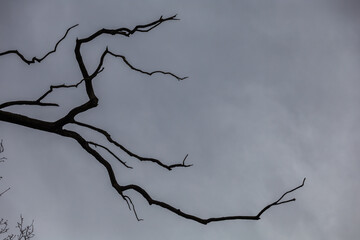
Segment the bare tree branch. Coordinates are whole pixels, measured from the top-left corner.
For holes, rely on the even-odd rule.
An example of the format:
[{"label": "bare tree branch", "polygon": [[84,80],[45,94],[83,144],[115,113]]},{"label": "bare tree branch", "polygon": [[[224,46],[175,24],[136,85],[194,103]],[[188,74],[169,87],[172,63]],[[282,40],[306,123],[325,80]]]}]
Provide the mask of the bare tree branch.
[{"label": "bare tree branch", "polygon": [[[162,24],[163,22],[177,20],[176,15],[166,18],[160,17],[159,19],[147,24],[135,26],[133,29],[126,28],[108,29],[103,28],[97,31],[85,38],[77,39],[74,50],[76,61],[83,78],[80,82],[72,85],[58,85],[50,86],[50,89],[35,101],[16,101],[4,103],[0,105],[0,109],[8,106],[21,105],[57,106],[57,103],[47,103],[41,102],[55,89],[76,88],[82,83],[84,83],[87,96],[87,100],[81,104],[72,108],[63,116],[53,122],[46,121],[7,111],[0,110],[0,121],[11,123],[55,134],[66,138],[70,138],[76,141],[81,147],[85,151],[97,160],[106,169],[111,185],[126,202],[130,210],[134,212],[136,219],[140,221],[134,205],[130,197],[124,194],[128,191],[134,191],[141,195],[150,205],[155,205],[176,214],[181,217],[195,221],[202,224],[207,224],[213,222],[232,220],[259,220],[261,215],[271,207],[295,201],[295,198],[283,200],[287,195],[304,186],[305,178],[302,184],[286,192],[276,201],[266,206],[256,215],[238,215],[203,218],[183,211],[167,203],[154,198],[142,187],[134,184],[124,185],[120,185],[117,180],[111,164],[94,148],[99,147],[103,149],[127,168],[131,168],[126,162],[121,160],[112,150],[106,146],[95,142],[89,141],[84,138],[76,131],[64,129],[66,124],[74,124],[99,133],[105,137],[108,142],[124,152],[129,156],[144,162],[151,162],[170,171],[171,170],[178,167],[188,167],[192,166],[185,163],[188,156],[187,154],[182,162],[168,165],[157,159],[139,156],[112,138],[108,132],[100,128],[74,120],[76,116],[93,108],[97,107],[99,100],[97,96],[93,85],[93,81],[99,73],[103,71],[104,59],[108,54],[116,58],[120,58],[130,69],[150,76],[157,73],[171,76],[180,81],[187,77],[179,77],[171,72],[159,71],[145,71],[135,67],[129,62],[125,56],[113,53],[106,48],[100,57],[98,65],[93,73],[89,74],[88,69],[84,63],[81,51],[82,44],[88,43],[103,35],[118,35],[128,37],[137,32],[148,32]],[[58,45],[66,36],[71,29],[78,25],[74,25],[67,30],[63,38],[58,41],[54,49],[41,58],[34,57],[32,61],[28,60],[16,50],[12,50],[0,53],[0,56],[10,54],[16,54],[26,63],[40,62],[52,53],[56,51]],[[19,231],[32,237],[33,227],[23,228],[23,221],[21,217],[21,221],[18,225]],[[3,149],[1,141],[0,150]]]},{"label": "bare tree branch", "polygon": [[10,50],[3,52],[0,53],[0,56],[11,54],[15,54],[19,57],[20,57],[22,61],[23,61],[29,65],[34,63],[36,62],[40,63],[42,61],[51,54],[55,52],[56,52],[57,48],[61,41],[63,41],[66,37],[68,33],[71,29],[79,25],[77,24],[73,26],[69,28],[68,28],[65,34],[56,44],[53,50],[50,51],[40,58],[34,57],[30,60],[26,59],[18,50]]},{"label": "bare tree branch", "polygon": [[186,161],[188,155],[186,155],[186,156],[181,164],[177,164],[169,165],[165,164],[161,161],[157,159],[153,158],[143,157],[136,154],[129,150],[118,142],[114,140],[108,132],[102,129],[95,127],[91,125],[76,121],[72,122],[77,125],[85,127],[95,131],[105,136],[108,141],[116,146],[122,150],[127,154],[130,156],[135,158],[141,161],[148,162],[152,162],[170,171],[174,168],[179,167],[189,167],[193,165],[186,165],[185,163],[185,159]]},{"label": "bare tree branch", "polygon": [[[212,222],[215,222],[231,220],[259,220],[261,215],[267,210],[274,206],[293,201],[296,199],[286,200],[288,201],[279,202],[285,195],[298,189],[304,186],[305,177],[302,184],[295,188],[287,192],[277,201],[273,203],[268,205],[264,208],[256,215],[251,216],[243,215],[238,215],[218,217],[206,218],[201,218],[195,215],[189,214],[164,202],[156,200],[150,197],[150,196],[144,189],[137,185],[118,186],[121,191],[133,190],[137,192],[143,196],[147,201],[151,205],[156,205],[163,208],[168,210],[184,218],[192,220],[205,225]],[[114,189],[115,187],[113,183]]]}]

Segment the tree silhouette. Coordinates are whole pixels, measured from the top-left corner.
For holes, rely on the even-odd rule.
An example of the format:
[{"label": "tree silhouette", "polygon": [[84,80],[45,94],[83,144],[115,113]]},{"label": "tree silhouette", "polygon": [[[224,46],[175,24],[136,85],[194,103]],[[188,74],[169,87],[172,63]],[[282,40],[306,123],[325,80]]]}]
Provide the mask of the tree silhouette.
[{"label": "tree silhouette", "polygon": [[[70,130],[66,127],[70,125],[74,125],[97,133],[105,137],[110,145],[113,145],[131,157],[143,162],[150,162],[157,165],[165,170],[171,171],[175,168],[184,168],[192,166],[186,163],[187,154],[182,162],[170,165],[158,159],[140,156],[127,148],[112,137],[110,133],[102,128],[83,122],[76,120],[77,116],[98,106],[99,99],[94,88],[93,83],[98,75],[104,70],[104,59],[107,57],[113,57],[120,60],[131,69],[138,72],[146,75],[161,74],[166,75],[180,82],[188,77],[181,77],[171,72],[158,70],[149,72],[136,67],[128,61],[125,56],[115,53],[106,47],[99,58],[98,63],[94,71],[90,72],[83,59],[82,48],[84,45],[89,44],[99,37],[105,35],[129,37],[135,34],[149,32],[163,23],[178,20],[175,15],[167,18],[162,17],[150,23],[138,25],[131,29],[123,27],[115,29],[109,29],[103,28],[84,38],[77,39],[74,51],[77,64],[82,75],[81,79],[70,85],[63,84],[50,86],[48,90],[35,100],[22,100],[10,101],[0,104],[0,120],[6,122],[32,128],[75,140],[80,146],[84,150],[105,167],[112,186],[123,199],[138,220],[142,220],[138,217],[134,204],[126,192],[133,191],[138,193],[147,201],[149,205],[155,205],[170,211],[184,218],[193,220],[202,224],[207,224],[211,222],[230,220],[259,220],[262,214],[271,207],[295,201],[295,198],[289,199],[284,199],[288,194],[304,186],[305,178],[300,185],[284,193],[280,198],[261,209],[257,214],[252,216],[238,215],[202,218],[190,213],[187,213],[163,201],[158,200],[150,195],[143,187],[135,184],[122,185],[117,179],[112,166],[108,160],[98,150],[99,148],[108,153],[127,169],[133,168],[125,162],[106,145],[101,144],[98,142],[88,140],[76,130]],[[53,91],[68,88],[76,88],[82,84],[84,85],[87,97],[87,100],[81,104],[70,109],[66,114],[54,121],[47,121],[4,110],[12,106],[25,105],[32,105],[46,107],[57,107],[60,103],[44,101]],[[67,29],[64,35],[55,45],[54,49],[50,51],[42,57],[34,57],[30,60],[17,50],[10,50],[0,53],[0,56],[15,54],[24,62],[29,65],[42,62],[50,55],[56,52],[59,45],[73,28],[77,27],[77,24]]]}]

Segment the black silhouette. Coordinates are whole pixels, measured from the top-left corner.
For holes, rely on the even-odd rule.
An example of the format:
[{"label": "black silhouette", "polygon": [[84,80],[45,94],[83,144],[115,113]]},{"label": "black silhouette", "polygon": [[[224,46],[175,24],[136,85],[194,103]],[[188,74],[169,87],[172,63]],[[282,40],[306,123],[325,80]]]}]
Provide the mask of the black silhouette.
[{"label": "black silhouette", "polygon": [[[99,99],[93,87],[93,81],[104,69],[103,65],[105,57],[112,57],[119,58],[131,69],[146,75],[161,74],[167,75],[179,81],[186,79],[186,77],[180,77],[170,72],[162,71],[156,71],[148,72],[135,67],[127,60],[125,56],[117,54],[106,48],[103,52],[100,58],[97,66],[94,72],[90,72],[83,60],[81,49],[82,46],[91,42],[100,36],[105,35],[117,35],[129,37],[137,33],[146,33],[166,22],[178,20],[175,15],[167,18],[161,17],[157,20],[147,24],[142,25],[138,25],[131,29],[122,27],[117,29],[100,29],[89,36],[85,38],[77,39],[74,51],[77,63],[82,75],[82,79],[72,85],[60,85],[50,86],[49,90],[35,100],[23,100],[11,101],[0,104],[0,120],[6,122],[23,126],[55,134],[75,140],[80,146],[106,168],[112,186],[125,201],[133,212],[138,220],[140,220],[130,197],[125,193],[132,190],[140,194],[151,205],[156,205],[172,212],[184,218],[193,220],[202,224],[207,224],[211,222],[230,220],[259,220],[262,214],[270,208],[274,206],[295,201],[295,198],[285,200],[284,197],[290,193],[304,186],[305,178],[300,185],[286,192],[277,200],[266,206],[255,215],[251,216],[238,215],[206,218],[201,218],[197,216],[183,211],[165,202],[158,200],[150,195],[143,187],[134,184],[124,185],[120,184],[116,178],[111,164],[95,148],[100,147],[109,153],[127,168],[131,168],[107,147],[98,143],[86,140],[80,133],[74,130],[68,130],[64,126],[68,124],[73,124],[101,134],[107,139],[109,144],[113,144],[130,156],[140,161],[147,161],[158,165],[158,166],[170,171],[176,168],[181,168],[190,167],[191,165],[186,163],[187,155],[181,163],[169,165],[157,159],[144,157],[137,155],[125,147],[113,138],[110,133],[103,129],[86,123],[77,121],[75,117],[82,113],[91,109],[97,107]],[[47,102],[44,99],[56,89],[71,88],[77,88],[80,84],[84,84],[88,98],[87,101],[69,110],[68,113],[55,121],[46,121],[34,118],[4,110],[5,108],[16,105],[34,105],[48,107],[59,106],[59,103]],[[40,58],[35,57],[30,60],[25,58],[18,50],[11,50],[0,53],[0,56],[15,54],[25,63],[30,64],[40,63],[50,55],[56,52],[58,46],[66,37],[70,30],[78,26],[75,25],[67,29],[66,33],[56,44],[53,50]]]}]

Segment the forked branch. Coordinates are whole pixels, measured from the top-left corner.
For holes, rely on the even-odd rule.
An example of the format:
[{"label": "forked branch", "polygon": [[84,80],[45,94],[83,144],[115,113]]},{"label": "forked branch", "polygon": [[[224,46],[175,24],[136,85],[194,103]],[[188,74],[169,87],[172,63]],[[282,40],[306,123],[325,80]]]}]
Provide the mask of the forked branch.
[{"label": "forked branch", "polygon": [[59,106],[59,104],[55,103],[45,103],[41,101],[52,92],[53,92],[54,89],[67,88],[77,88],[84,80],[83,78],[82,80],[75,84],[69,85],[64,84],[58,85],[51,85],[48,91],[46,92],[40,97],[36,100],[32,101],[31,100],[27,100],[11,101],[0,104],[0,109],[1,109],[12,106],[19,105],[26,105],[45,106]]},{"label": "forked branch", "polygon": [[106,131],[97,127],[91,125],[76,121],[73,122],[73,123],[80,126],[90,129],[99,133],[106,137],[107,138],[108,142],[113,144],[120,149],[130,156],[135,158],[141,161],[154,163],[170,171],[174,168],[181,167],[189,167],[193,165],[191,165],[185,164],[185,160],[187,159],[188,155],[186,155],[182,162],[183,163],[179,163],[170,165],[165,164],[161,161],[157,159],[153,158],[143,157],[138,155],[131,151],[121,144],[113,139],[110,134]]}]

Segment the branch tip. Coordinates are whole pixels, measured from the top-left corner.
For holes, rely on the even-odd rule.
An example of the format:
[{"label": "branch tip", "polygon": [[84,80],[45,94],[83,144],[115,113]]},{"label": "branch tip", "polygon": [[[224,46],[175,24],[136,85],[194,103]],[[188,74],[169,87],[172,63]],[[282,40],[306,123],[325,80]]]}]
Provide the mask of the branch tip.
[{"label": "branch tip", "polygon": [[183,164],[185,164],[185,162],[189,154],[186,154],[186,155],[183,160]]}]

